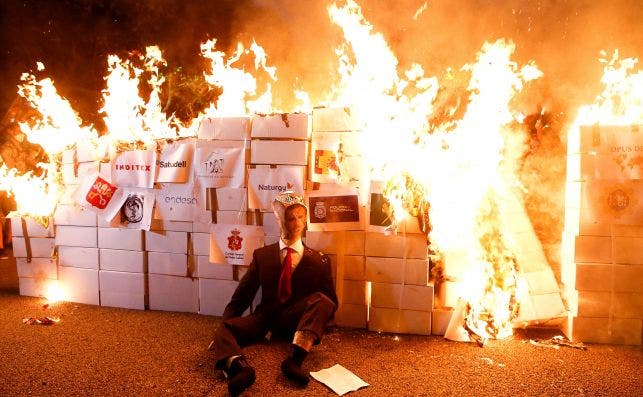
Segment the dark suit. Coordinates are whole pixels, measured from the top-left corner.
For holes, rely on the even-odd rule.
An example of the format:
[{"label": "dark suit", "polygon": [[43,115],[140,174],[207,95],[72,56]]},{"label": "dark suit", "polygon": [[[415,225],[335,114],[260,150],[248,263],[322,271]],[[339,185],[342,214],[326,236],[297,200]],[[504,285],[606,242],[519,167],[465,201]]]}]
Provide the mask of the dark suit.
[{"label": "dark suit", "polygon": [[[329,258],[321,253],[304,246],[304,252],[300,262],[293,271],[291,281],[292,293],[289,299],[283,304],[278,299],[278,287],[281,270],[279,244],[275,243],[255,250],[251,264],[234,293],[223,314],[223,323],[215,334],[214,345],[217,368],[224,368],[226,358],[242,354],[241,346],[253,343],[264,337],[268,331],[278,335],[291,336],[297,331],[308,331],[314,333],[317,344],[321,338],[325,327],[337,308],[337,299],[333,282]],[[250,316],[239,317],[249,307],[257,292],[261,286],[261,302]]]}]

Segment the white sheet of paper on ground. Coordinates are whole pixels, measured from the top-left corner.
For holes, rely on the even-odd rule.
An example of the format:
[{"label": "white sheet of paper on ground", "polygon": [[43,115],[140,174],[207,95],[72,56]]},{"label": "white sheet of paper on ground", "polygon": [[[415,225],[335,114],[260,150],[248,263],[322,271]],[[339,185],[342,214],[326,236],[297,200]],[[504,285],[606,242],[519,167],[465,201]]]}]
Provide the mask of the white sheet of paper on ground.
[{"label": "white sheet of paper on ground", "polygon": [[315,372],[310,372],[311,376],[318,381],[326,385],[336,393],[341,396],[349,392],[358,390],[363,387],[369,386],[369,384],[365,382],[350,371],[344,367],[338,364],[336,364],[332,367]]}]

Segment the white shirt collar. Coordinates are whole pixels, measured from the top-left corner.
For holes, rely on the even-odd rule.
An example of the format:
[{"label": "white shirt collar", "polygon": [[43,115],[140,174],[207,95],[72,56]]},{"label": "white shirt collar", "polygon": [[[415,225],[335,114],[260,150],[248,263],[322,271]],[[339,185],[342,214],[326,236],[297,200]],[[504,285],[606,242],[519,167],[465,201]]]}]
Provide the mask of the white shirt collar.
[{"label": "white shirt collar", "polygon": [[[303,256],[304,248],[303,243],[301,239],[298,240],[289,246],[291,248],[298,253],[298,254]],[[280,251],[288,247],[289,247],[280,237],[279,244]]]}]

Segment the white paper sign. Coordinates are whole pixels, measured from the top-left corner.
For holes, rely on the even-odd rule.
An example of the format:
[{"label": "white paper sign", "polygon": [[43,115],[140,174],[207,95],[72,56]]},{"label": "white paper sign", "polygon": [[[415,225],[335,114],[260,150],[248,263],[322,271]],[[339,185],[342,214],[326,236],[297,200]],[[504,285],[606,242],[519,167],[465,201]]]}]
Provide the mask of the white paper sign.
[{"label": "white paper sign", "polygon": [[150,230],[155,197],[152,190],[124,188],[124,202],[120,209],[120,222],[119,226],[132,229]]},{"label": "white paper sign", "polygon": [[113,154],[111,165],[112,181],[115,185],[123,187],[152,188],[155,179],[156,161],[156,151],[154,147],[146,150],[133,150]]},{"label": "white paper sign", "polygon": [[259,209],[268,211],[272,211],[272,203],[276,195],[287,190],[291,190],[300,194],[304,192],[305,166],[288,166],[284,165],[273,168],[269,166],[257,166],[249,169],[248,186],[248,207],[251,209]]},{"label": "white paper sign", "polygon": [[193,221],[196,215],[201,213],[200,199],[195,185],[191,184],[163,184],[160,189],[155,190],[156,196],[156,203],[154,217],[156,219],[179,221]]},{"label": "white paper sign", "polygon": [[349,392],[357,390],[363,387],[369,386],[369,384],[365,382],[350,371],[344,367],[338,364],[333,365],[335,366],[315,372],[310,372],[310,375],[315,379],[329,387],[336,393],[341,396]]},{"label": "white paper sign", "polygon": [[198,141],[196,149],[196,175],[203,178],[204,177],[210,180],[208,187],[244,187],[245,165],[245,141]]},{"label": "white paper sign", "polygon": [[116,186],[108,181],[109,178],[103,176],[98,173],[92,173],[82,178],[78,188],[73,194],[74,201],[83,207],[97,213],[103,220],[111,220],[117,214],[125,200],[123,189]]},{"label": "white paper sign", "polygon": [[264,235],[262,226],[218,224],[211,225],[210,242],[210,262],[220,264],[243,265],[248,265],[251,263],[254,250],[264,245]]},{"label": "white paper sign", "polygon": [[193,139],[186,139],[171,143],[163,144],[157,164],[158,166],[156,178],[156,182],[184,183],[188,182],[191,178],[192,165],[194,160],[195,142]]}]

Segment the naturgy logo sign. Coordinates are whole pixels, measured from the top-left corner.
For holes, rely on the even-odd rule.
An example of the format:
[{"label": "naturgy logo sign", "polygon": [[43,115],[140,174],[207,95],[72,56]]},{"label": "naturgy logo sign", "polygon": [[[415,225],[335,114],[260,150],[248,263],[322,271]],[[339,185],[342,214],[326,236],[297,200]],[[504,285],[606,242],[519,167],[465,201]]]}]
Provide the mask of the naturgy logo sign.
[{"label": "naturgy logo sign", "polygon": [[275,191],[282,192],[293,189],[293,184],[287,181],[285,185],[277,185],[259,184],[258,186],[258,190],[261,191]]}]

